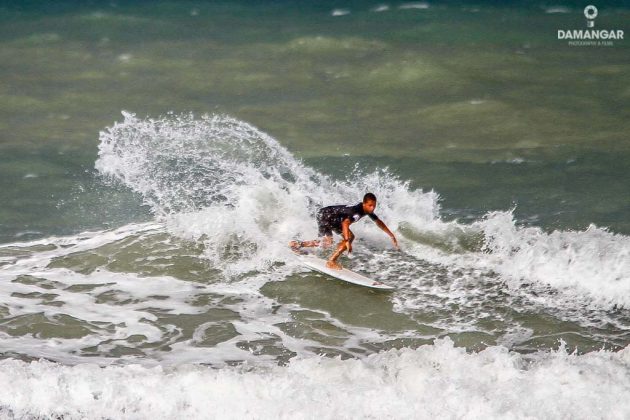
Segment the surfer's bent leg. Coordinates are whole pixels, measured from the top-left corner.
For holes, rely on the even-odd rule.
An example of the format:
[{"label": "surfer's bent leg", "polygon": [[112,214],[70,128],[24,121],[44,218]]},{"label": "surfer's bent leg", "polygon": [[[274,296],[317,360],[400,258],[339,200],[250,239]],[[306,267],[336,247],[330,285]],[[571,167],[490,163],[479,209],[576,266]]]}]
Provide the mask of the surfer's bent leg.
[{"label": "surfer's bent leg", "polygon": [[330,215],[321,208],[317,215],[318,231],[319,239],[308,241],[300,241],[294,240],[289,242],[289,246],[295,250],[304,247],[316,247],[321,245],[325,248],[331,247],[333,240],[332,236],[334,223],[331,220]]},{"label": "surfer's bent leg", "polygon": [[314,240],[306,241],[290,241],[289,246],[295,249],[298,249],[304,247],[319,247],[320,245],[325,248],[329,248],[332,244],[333,240],[332,236],[323,236],[323,238]]},{"label": "surfer's bent leg", "polygon": [[352,231],[348,230],[349,235],[348,240],[343,239],[339,242],[335,251],[328,260],[327,265],[329,268],[333,268],[340,269],[343,267],[336,261],[339,257],[347,248],[347,242],[351,244],[355,237]]},{"label": "surfer's bent leg", "polygon": [[346,248],[346,240],[342,239],[338,244],[336,249],[335,251],[328,260],[326,265],[330,268],[342,269],[341,268],[343,267],[336,261]]},{"label": "surfer's bent leg", "polygon": [[289,242],[289,246],[292,248],[297,249],[304,247],[315,247],[320,246],[320,240],[303,241],[299,241],[293,240]]},{"label": "surfer's bent leg", "polygon": [[321,240],[321,244],[325,249],[331,246],[333,242],[333,231],[334,225],[326,213],[320,210],[317,215],[318,231],[318,235]]}]

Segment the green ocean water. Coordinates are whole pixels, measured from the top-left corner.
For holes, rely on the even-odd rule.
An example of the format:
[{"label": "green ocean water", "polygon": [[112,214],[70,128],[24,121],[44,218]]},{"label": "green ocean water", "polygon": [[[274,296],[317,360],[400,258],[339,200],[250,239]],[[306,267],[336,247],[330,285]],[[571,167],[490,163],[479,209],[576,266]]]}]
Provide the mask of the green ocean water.
[{"label": "green ocean water", "polygon": [[[100,185],[93,172],[99,131],[121,119],[121,109],[152,118],[169,112],[224,113],[252,124],[277,139],[297,157],[326,173],[344,174],[358,164],[364,167],[387,167],[419,188],[435,190],[442,198],[444,217],[473,219],[490,210],[514,210],[518,220],[551,229],[582,229],[592,223],[620,233],[630,234],[629,184],[630,152],[630,55],[626,39],[605,47],[576,47],[556,38],[557,29],[585,27],[585,19],[579,5],[568,5],[563,13],[550,13],[540,4],[489,4],[437,3],[426,9],[399,9],[395,3],[385,12],[370,11],[378,4],[358,2],[342,7],[333,3],[285,2],[185,2],[55,3],[5,3],[0,11],[0,235],[3,242],[119,225],[125,221],[150,219],[149,213],[125,189],[110,190]],[[617,4],[600,6],[597,27],[627,29],[628,11]],[[349,15],[332,16],[335,8],[348,9]]]}]

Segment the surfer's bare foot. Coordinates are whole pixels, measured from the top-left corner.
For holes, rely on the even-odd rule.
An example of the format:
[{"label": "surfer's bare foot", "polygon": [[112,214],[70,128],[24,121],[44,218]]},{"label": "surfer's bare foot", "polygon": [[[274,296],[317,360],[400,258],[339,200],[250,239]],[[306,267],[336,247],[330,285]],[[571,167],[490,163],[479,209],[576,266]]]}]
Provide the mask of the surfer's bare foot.
[{"label": "surfer's bare foot", "polygon": [[343,267],[338,263],[336,261],[328,260],[326,264],[327,267],[332,269],[341,270]]}]

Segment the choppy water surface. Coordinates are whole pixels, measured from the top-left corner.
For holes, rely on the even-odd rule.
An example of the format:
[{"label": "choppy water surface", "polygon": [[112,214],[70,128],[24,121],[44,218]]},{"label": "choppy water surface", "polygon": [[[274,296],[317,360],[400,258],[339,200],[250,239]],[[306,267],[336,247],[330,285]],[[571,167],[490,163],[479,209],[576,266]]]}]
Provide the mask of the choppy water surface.
[{"label": "choppy water surface", "polygon": [[[297,6],[283,3],[158,3],[151,5],[80,6],[70,3],[42,8],[5,7],[2,11],[0,89],[0,195],[0,381],[8,391],[0,394],[0,412],[7,416],[52,415],[101,417],[136,416],[303,417],[518,417],[625,418],[630,412],[626,396],[630,388],[630,230],[628,222],[629,105],[627,44],[598,48],[570,47],[554,38],[556,29],[583,24],[579,7],[502,7],[418,3]],[[320,205],[357,202],[369,190],[379,198],[377,213],[398,236],[402,251],[394,251],[387,237],[368,220],[352,226],[357,238],[352,256],[341,263],[396,287],[389,294],[344,284],[303,268],[285,245],[291,239],[316,237],[315,212]],[[624,28],[627,10],[601,6],[598,24]],[[158,382],[162,391],[143,391]],[[45,384],[62,384],[57,392]]]}]

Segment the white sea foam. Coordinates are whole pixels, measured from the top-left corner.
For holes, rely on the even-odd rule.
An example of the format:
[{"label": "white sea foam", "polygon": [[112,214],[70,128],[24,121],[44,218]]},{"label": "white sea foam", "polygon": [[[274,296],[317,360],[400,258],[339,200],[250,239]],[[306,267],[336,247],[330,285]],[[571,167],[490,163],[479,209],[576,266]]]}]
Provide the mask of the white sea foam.
[{"label": "white sea foam", "polygon": [[11,359],[0,361],[0,413],[17,418],[40,416],[62,416],[67,419],[84,418],[235,418],[331,419],[346,418],[463,418],[478,419],[499,418],[530,419],[534,418],[621,419],[630,417],[630,348],[617,352],[600,351],[581,355],[567,354],[564,349],[525,357],[499,346],[476,353],[466,353],[447,338],[415,349],[393,350],[372,355],[362,360],[344,360],[313,357],[293,360],[287,367],[210,369],[202,366],[182,365],[175,367],[110,366],[102,368],[89,364],[65,366],[43,361],[27,363]]},{"label": "white sea foam", "polygon": [[399,6],[399,9],[427,9],[430,7],[429,3],[423,2],[411,2],[407,3],[404,3]]},{"label": "white sea foam", "polygon": [[616,305],[630,306],[630,238],[609,232],[592,225],[583,231],[554,231],[548,234],[538,227],[517,227],[511,212],[496,212],[488,215],[485,220],[476,224],[484,233],[486,243],[485,248],[490,254],[489,260],[493,269],[508,279],[546,284],[558,289],[569,290],[592,297],[596,302],[608,306]]},{"label": "white sea foam", "polygon": [[[567,313],[579,310],[570,317],[579,323],[603,325],[611,320],[600,314],[600,323],[586,315],[591,310],[607,310],[630,306],[630,238],[592,226],[583,231],[557,231],[547,232],[540,228],[519,226],[510,212],[490,212],[485,218],[470,225],[461,225],[456,222],[404,226],[404,234],[415,242],[406,245],[405,252],[421,260],[444,266],[446,276],[451,279],[447,284],[433,279],[441,277],[432,271],[403,269],[399,276],[407,286],[395,299],[399,311],[410,311],[430,308],[426,294],[441,296],[449,302],[456,303],[460,308],[472,305],[478,306],[469,320],[482,316],[481,305],[486,299],[485,295],[499,286],[502,293],[509,293],[514,298],[525,298],[529,305],[540,307],[554,307]],[[519,306],[526,303],[521,300]]]},{"label": "white sea foam", "polygon": [[331,13],[331,15],[336,17],[339,16],[344,16],[350,14],[350,10],[346,9],[334,9]]},{"label": "white sea foam", "polygon": [[521,164],[529,161],[523,158],[519,157],[515,157],[515,158],[504,160],[493,160],[489,163],[494,164],[502,163],[517,164]]},{"label": "white sea foam", "polygon": [[383,4],[375,6],[369,10],[376,12],[382,12],[390,10],[390,6],[386,4]]},{"label": "white sea foam", "polygon": [[563,14],[570,13],[571,9],[567,7],[563,6],[549,6],[544,8],[546,14]]}]

